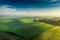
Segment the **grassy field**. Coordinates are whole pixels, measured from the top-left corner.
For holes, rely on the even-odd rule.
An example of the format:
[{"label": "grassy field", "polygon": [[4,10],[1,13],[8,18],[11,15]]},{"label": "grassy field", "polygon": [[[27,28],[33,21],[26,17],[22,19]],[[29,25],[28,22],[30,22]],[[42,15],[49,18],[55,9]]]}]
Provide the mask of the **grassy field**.
[{"label": "grassy field", "polygon": [[[33,39],[33,40],[48,40],[51,37],[52,34],[51,34],[55,29],[56,28],[57,31],[55,33],[57,32],[57,34],[59,34],[59,32],[60,31],[59,28],[52,25],[43,22],[33,22],[33,18],[3,19],[0,20],[0,29],[1,31],[5,31],[5,32],[11,32],[30,40],[30,39]],[[51,40],[55,40],[55,39],[53,39],[55,36],[53,35],[53,38],[51,38]],[[49,38],[47,36],[50,35]],[[6,35],[6,34],[3,34]],[[59,31],[58,30],[59,30]],[[45,36],[46,36],[46,37]],[[22,39],[21,39],[22,40]],[[57,40],[57,39],[56,40]],[[59,40],[59,39],[58,39]]]},{"label": "grassy field", "polygon": [[60,40],[60,27],[53,27],[49,29],[42,33],[37,37],[34,39],[32,40]]}]

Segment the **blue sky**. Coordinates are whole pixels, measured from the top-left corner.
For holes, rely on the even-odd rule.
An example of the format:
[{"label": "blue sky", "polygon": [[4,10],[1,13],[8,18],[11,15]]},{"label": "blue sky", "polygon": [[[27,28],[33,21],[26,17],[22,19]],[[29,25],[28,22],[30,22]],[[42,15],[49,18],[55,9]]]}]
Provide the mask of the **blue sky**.
[{"label": "blue sky", "polygon": [[[0,0],[0,5],[9,5],[13,8],[42,8],[51,7],[60,6],[59,2],[60,4],[60,0]],[[52,4],[53,4],[53,5],[52,6]]]},{"label": "blue sky", "polygon": [[[24,15],[27,16],[28,12],[30,13],[31,16],[40,16],[43,15],[44,16],[45,15],[45,16],[48,16],[48,13],[50,17],[51,15],[54,16],[54,15],[56,16],[56,13],[58,15],[60,14],[59,9],[60,9],[60,0],[0,0],[0,15],[19,15],[19,16],[24,16]],[[49,11],[48,10],[49,10]],[[57,13],[58,13],[58,14]]]}]

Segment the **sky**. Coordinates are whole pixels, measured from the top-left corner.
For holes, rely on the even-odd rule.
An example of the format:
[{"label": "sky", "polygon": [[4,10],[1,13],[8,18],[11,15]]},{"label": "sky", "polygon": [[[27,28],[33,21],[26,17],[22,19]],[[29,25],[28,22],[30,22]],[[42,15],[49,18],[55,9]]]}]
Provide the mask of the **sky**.
[{"label": "sky", "polygon": [[60,16],[60,0],[0,0],[0,16]]}]

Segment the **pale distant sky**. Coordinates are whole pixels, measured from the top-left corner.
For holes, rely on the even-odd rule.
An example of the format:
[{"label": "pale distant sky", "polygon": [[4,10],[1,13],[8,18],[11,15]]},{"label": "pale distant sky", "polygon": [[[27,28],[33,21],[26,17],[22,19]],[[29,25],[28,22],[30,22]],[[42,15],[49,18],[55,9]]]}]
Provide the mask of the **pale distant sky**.
[{"label": "pale distant sky", "polygon": [[8,6],[0,6],[0,15],[11,15],[15,16],[13,15],[20,16],[29,16],[27,15],[32,16],[60,16],[60,7],[51,8],[43,9],[25,9],[21,10],[21,8],[18,12],[16,9],[8,8]]}]

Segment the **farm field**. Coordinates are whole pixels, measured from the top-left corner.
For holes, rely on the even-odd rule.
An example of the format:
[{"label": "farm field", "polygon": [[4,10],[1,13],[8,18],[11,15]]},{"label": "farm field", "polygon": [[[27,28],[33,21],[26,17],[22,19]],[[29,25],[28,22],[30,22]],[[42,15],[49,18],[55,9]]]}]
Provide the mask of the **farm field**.
[{"label": "farm field", "polygon": [[[5,38],[4,39],[11,39],[11,40],[57,40],[57,39],[60,40],[60,39],[58,35],[60,35],[60,27],[59,24],[56,25],[54,24],[55,25],[51,24],[52,23],[55,21],[55,22],[57,22],[58,24],[59,20],[58,21],[55,20],[52,22],[53,18],[47,19],[46,18],[43,18],[43,19],[42,18],[39,18],[37,19],[37,18],[29,18],[28,16],[27,18],[11,18],[9,19],[7,18],[5,19],[3,18],[3,19],[0,19],[0,35]],[[4,40],[1,38],[2,40]],[[45,19],[45,20],[44,19]],[[48,22],[47,22],[48,21]],[[51,22],[51,23],[50,22]]]}]

